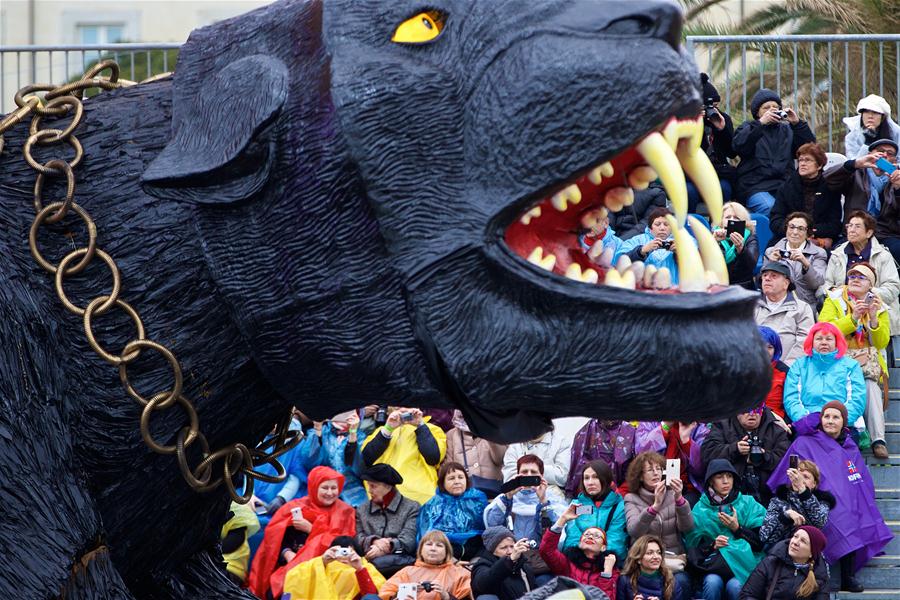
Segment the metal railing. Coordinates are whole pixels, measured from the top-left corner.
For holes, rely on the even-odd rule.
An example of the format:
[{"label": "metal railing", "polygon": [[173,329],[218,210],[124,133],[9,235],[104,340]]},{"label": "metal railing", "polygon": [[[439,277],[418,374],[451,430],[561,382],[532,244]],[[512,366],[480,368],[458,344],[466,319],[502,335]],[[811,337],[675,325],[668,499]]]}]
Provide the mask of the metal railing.
[{"label": "metal railing", "polygon": [[0,46],[0,113],[7,113],[15,108],[12,98],[15,92],[23,86],[34,83],[58,84],[80,77],[86,68],[102,59],[112,58],[121,65],[121,77],[138,81],[157,74],[173,70],[181,43],[119,43],[115,44],[93,45],[11,46]]},{"label": "metal railing", "polygon": [[686,47],[695,58],[701,71],[707,72],[722,97],[721,105],[731,114],[736,126],[749,117],[749,101],[759,88],[767,87],[776,91],[787,104],[798,108],[801,117],[809,121],[821,143],[830,151],[843,151],[843,138],[847,129],[840,119],[855,114],[857,100],[871,93],[883,96],[894,109],[892,115],[895,119],[900,93],[900,34],[886,35],[686,36]]}]

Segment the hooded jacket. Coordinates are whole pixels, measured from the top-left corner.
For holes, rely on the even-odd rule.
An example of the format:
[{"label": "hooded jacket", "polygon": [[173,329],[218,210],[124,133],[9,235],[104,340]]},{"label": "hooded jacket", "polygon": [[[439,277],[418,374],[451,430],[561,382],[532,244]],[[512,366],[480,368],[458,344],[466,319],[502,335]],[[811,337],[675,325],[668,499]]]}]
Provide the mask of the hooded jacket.
[{"label": "hooded jacket", "polygon": [[[881,351],[885,349],[890,342],[891,335],[888,311],[883,307],[877,312],[877,319],[874,325],[864,337],[861,346],[855,336],[856,327],[853,322],[852,311],[843,297],[843,287],[830,291],[825,299],[819,320],[834,323],[847,340],[848,348],[853,349],[871,346]],[[878,357],[883,373],[889,373],[887,363],[880,352]]]},{"label": "hooded jacket", "polygon": [[621,244],[618,251],[614,257],[613,264],[616,264],[620,256],[626,255],[634,262],[642,261],[647,265],[652,265],[658,269],[665,267],[670,271],[672,278],[672,286],[678,285],[678,269],[675,255],[672,251],[663,249],[662,248],[655,250],[645,257],[641,255],[641,247],[655,238],[649,227],[646,227],[643,233],[626,240]]},{"label": "hooded jacket", "polygon": [[[747,435],[747,431],[739,422],[737,416],[714,423],[701,448],[702,460],[707,464],[714,459],[719,458],[727,459],[743,479],[749,467],[748,455],[742,455],[736,444]],[[776,422],[770,409],[764,409],[759,426],[755,431],[765,451],[762,455],[760,464],[754,466],[762,487],[790,445],[789,435]]]},{"label": "hooded jacket", "polygon": [[796,421],[811,413],[819,411],[823,405],[832,400],[840,400],[847,407],[849,424],[854,424],[863,413],[866,405],[866,390],[864,377],[858,362],[846,356],[838,357],[838,350],[823,354],[813,350],[811,356],[803,356],[792,365],[785,380],[784,404],[785,411],[792,421]]},{"label": "hooded jacket", "polygon": [[828,521],[823,531],[828,540],[824,553],[826,560],[831,564],[850,552],[856,551],[854,571],[858,570],[883,549],[893,537],[876,504],[874,484],[865,462],[856,444],[845,431],[838,441],[830,437],[819,428],[820,414],[815,412],[793,424],[797,437],[769,480],[768,485],[773,490],[790,483],[786,473],[789,463],[789,455],[794,454],[817,463],[821,473],[819,489],[831,493],[837,500],[837,504],[829,513]]},{"label": "hooded jacket", "polygon": [[533,573],[524,555],[515,561],[508,557],[499,558],[489,551],[483,550],[476,561],[472,565],[471,571],[472,591],[475,597],[490,594],[497,596],[502,600],[516,600],[525,594],[537,588]]},{"label": "hooded jacket", "polygon": [[[871,253],[868,261],[877,274],[877,285],[871,290],[878,295],[888,310],[891,330],[900,333],[900,278],[895,261],[889,250],[884,246],[873,236],[871,240]],[[832,250],[826,270],[824,286],[819,290],[819,295],[823,296],[833,288],[843,286],[846,282],[848,257],[845,250],[849,242],[845,242]]]},{"label": "hooded jacket", "polygon": [[584,531],[590,528],[595,527],[602,529],[606,534],[608,551],[616,554],[621,560],[627,556],[626,537],[626,521],[624,500],[616,491],[610,490],[602,502],[596,502],[584,493],[579,494],[573,501],[574,504],[595,506],[592,514],[581,515],[568,522],[565,527],[566,537],[564,544],[564,549],[578,546],[581,537]]},{"label": "hooded jacket", "polygon": [[[757,566],[748,578],[741,591],[739,600],[796,600],[800,598],[797,594],[797,590],[806,578],[809,566],[796,567],[793,560],[788,553],[789,540],[785,540],[777,544],[771,551]],[[813,570],[819,589],[811,596],[807,596],[804,600],[828,600],[829,596],[828,588],[829,572],[828,565],[821,558],[813,564]],[[768,595],[773,578],[775,582],[772,595]]]},{"label": "hooded jacket", "polygon": [[359,475],[363,469],[362,460],[359,449],[364,441],[364,436],[360,434],[357,443],[350,443],[347,435],[337,430],[330,421],[323,426],[321,436],[311,433],[308,437],[310,450],[318,455],[317,463],[334,469],[344,475],[345,483],[340,499],[355,507],[366,501],[367,494]]},{"label": "hooded jacket", "polygon": [[857,113],[864,109],[883,114],[890,134],[882,135],[884,129],[879,129],[879,133],[870,141],[866,141],[865,133],[862,127],[860,114],[846,117],[842,119],[849,129],[845,137],[845,153],[848,158],[854,158],[865,155],[868,151],[868,144],[882,138],[888,137],[900,145],[900,126],[892,120],[890,104],[882,97],[872,94],[860,100],[857,105]]},{"label": "hooded jacket", "polygon": [[469,539],[482,533],[485,529],[482,515],[487,505],[487,499],[484,493],[475,488],[471,487],[459,496],[454,496],[439,488],[431,499],[422,506],[419,512],[417,527],[417,537],[420,541],[422,536],[429,531],[436,529],[444,532],[452,543],[462,545]]},{"label": "hooded jacket", "polygon": [[[808,232],[809,237],[830,238],[835,243],[843,234],[841,195],[829,187],[824,175],[820,173],[816,181],[815,198],[811,215],[814,223],[813,231]],[[786,217],[793,212],[806,212],[805,205],[803,180],[796,170],[792,170],[789,176],[775,194],[775,202],[770,212],[769,222],[773,242],[786,236]]]},{"label": "hooded jacket", "polygon": [[[274,598],[280,598],[286,573],[297,564],[321,555],[329,547],[334,538],[341,535],[355,536],[355,513],[353,508],[340,500],[327,507],[318,503],[318,489],[324,481],[337,480],[339,491],[343,490],[344,476],[329,467],[319,466],[309,472],[309,495],[289,502],[278,509],[267,526],[263,540],[253,560],[248,586],[259,598],[264,598],[269,590]],[[302,546],[291,561],[278,569],[278,563],[286,530],[292,526],[293,517],[291,511],[295,508],[301,508],[303,517],[312,523],[312,528]]]},{"label": "hooded jacket", "polygon": [[360,559],[364,567],[357,572],[352,566],[336,560],[324,564],[322,557],[316,557],[297,565],[288,572],[285,579],[282,599],[295,600],[325,598],[332,600],[355,600],[364,594],[376,592],[384,583],[385,579],[375,567],[364,558]]},{"label": "hooded jacket", "polygon": [[[743,123],[734,134],[733,147],[741,159],[737,169],[738,180],[736,196],[743,204],[752,193],[764,191],[774,194],[781,186],[793,168],[793,162],[797,149],[805,143],[817,141],[807,122],[800,120],[796,125],[782,122],[765,125],[755,118]],[[752,104],[756,104],[756,96]]]},{"label": "hooded jacket", "polygon": [[814,526],[821,530],[825,529],[828,519],[829,511],[835,507],[836,501],[832,493],[819,489],[811,490],[807,488],[803,493],[797,493],[788,483],[778,486],[774,497],[770,500],[760,533],[760,538],[763,542],[771,544],[787,538],[791,535],[794,529],[794,521],[785,514],[787,510],[792,510],[802,515],[807,520],[805,524]]}]

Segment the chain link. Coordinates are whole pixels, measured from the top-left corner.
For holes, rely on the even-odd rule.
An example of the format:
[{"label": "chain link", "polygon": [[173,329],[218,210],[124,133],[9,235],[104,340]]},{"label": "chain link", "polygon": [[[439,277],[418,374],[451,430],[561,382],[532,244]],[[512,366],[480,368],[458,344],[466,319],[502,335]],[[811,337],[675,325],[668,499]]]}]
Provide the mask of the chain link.
[{"label": "chain link", "polygon": [[[173,352],[164,345],[147,338],[143,322],[137,310],[120,298],[121,276],[115,260],[97,246],[97,227],[90,213],[74,201],[76,184],[74,170],[82,161],[84,154],[82,146],[75,134],[84,117],[83,96],[85,91],[96,89],[111,90],[135,83],[119,80],[119,66],[108,59],[92,67],[77,81],[61,85],[37,84],[23,87],[15,95],[14,101],[19,108],[0,120],[0,153],[4,144],[3,133],[30,116],[29,135],[22,149],[24,158],[36,173],[33,198],[36,215],[29,230],[29,246],[36,263],[54,277],[56,295],[67,310],[81,317],[86,338],[91,349],[103,360],[118,368],[121,382],[126,393],[142,407],[139,428],[144,442],[153,452],[175,456],[184,480],[197,492],[211,491],[224,484],[234,502],[245,503],[252,497],[255,479],[278,484],[286,478],[285,470],[277,458],[296,446],[300,439],[299,432],[289,430],[290,414],[278,424],[273,435],[253,450],[239,443],[211,452],[207,439],[200,430],[199,418],[193,403],[185,396],[182,368]],[[88,235],[87,245],[70,252],[55,264],[47,260],[38,248],[38,234],[41,227],[62,222],[71,212],[77,215],[84,224]],[[147,350],[152,350],[164,358],[173,371],[169,389],[151,394],[149,399],[137,391],[128,374],[128,366]],[[62,287],[66,278],[79,275],[97,256],[111,272],[112,286],[110,291],[92,298],[85,308],[72,304]],[[129,316],[135,328],[136,336],[126,343],[119,354],[114,354],[99,344],[93,330],[94,319],[117,307]],[[156,413],[168,410],[177,404],[186,415],[189,425],[180,427],[172,445],[161,444],[150,432],[151,417]],[[31,154],[34,147],[56,147],[64,144],[70,146],[76,156],[70,161],[58,157],[41,163]],[[64,199],[44,205],[43,192],[47,178],[65,178],[66,192]],[[64,128],[41,128],[42,119],[49,116],[60,118],[71,115],[72,121]],[[200,450],[200,462],[193,469],[189,467],[188,448],[196,442]],[[255,468],[270,464],[277,471],[274,476],[259,472]],[[238,494],[235,476],[245,476],[244,494]],[[221,463],[222,476],[212,480],[215,465]],[[100,75],[109,70],[109,77]]]}]

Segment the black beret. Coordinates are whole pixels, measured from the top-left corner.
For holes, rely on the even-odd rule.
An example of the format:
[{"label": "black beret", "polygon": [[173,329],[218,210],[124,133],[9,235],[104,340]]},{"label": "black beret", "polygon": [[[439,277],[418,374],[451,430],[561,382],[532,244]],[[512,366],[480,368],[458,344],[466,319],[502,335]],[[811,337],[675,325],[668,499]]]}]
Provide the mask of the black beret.
[{"label": "black beret", "polygon": [[376,464],[364,470],[361,475],[362,480],[367,481],[371,481],[383,483],[389,485],[398,485],[403,483],[403,478],[394,468],[387,464]]}]

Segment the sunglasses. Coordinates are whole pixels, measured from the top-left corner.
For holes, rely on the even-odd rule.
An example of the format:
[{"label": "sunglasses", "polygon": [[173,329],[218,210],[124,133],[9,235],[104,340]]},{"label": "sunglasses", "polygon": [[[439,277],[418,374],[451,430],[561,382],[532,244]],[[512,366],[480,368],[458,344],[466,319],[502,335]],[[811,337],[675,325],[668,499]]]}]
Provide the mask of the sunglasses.
[{"label": "sunglasses", "polygon": [[851,274],[847,276],[848,280],[866,280],[867,278],[866,276],[859,274]]}]

